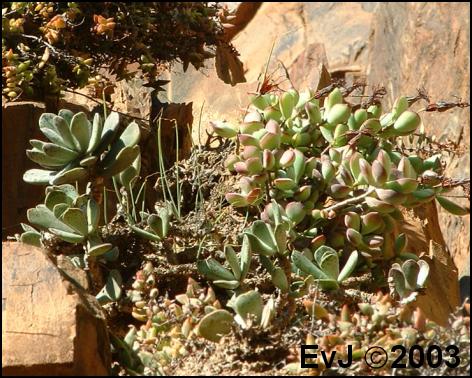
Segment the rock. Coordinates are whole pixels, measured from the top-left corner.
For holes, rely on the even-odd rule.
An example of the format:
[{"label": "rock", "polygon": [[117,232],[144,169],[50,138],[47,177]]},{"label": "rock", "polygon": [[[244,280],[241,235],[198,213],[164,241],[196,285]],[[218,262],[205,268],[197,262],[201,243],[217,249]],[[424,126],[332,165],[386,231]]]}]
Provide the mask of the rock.
[{"label": "rock", "polygon": [[[263,3],[254,15],[247,16],[244,21],[250,20],[244,28],[231,41],[239,53],[244,66],[247,82],[232,87],[221,82],[212,66],[207,70],[197,71],[190,67],[185,74],[177,65],[166,78],[172,80],[167,86],[168,91],[162,94],[168,102],[184,102],[193,101],[194,120],[198,120],[202,111],[201,128],[194,126],[192,135],[197,144],[200,138],[204,144],[210,120],[225,119],[231,122],[240,121],[248,104],[248,93],[256,91],[259,75],[264,72],[270,53],[273,47],[268,74],[272,74],[272,79],[283,88],[290,87],[290,83],[285,78],[285,73],[278,60],[283,62],[289,73],[295,86],[316,85],[319,64],[329,62],[329,69],[351,65],[367,66],[367,52],[366,45],[370,31],[372,8],[366,3],[295,3]],[[253,11],[256,6],[251,9],[248,5],[248,10]]]},{"label": "rock", "polygon": [[[470,55],[470,18],[465,16],[470,13],[470,3],[381,3],[375,9],[371,35],[369,43],[369,64],[367,68],[367,84],[372,85],[383,84],[389,93],[383,104],[388,109],[398,95],[415,95],[418,88],[424,87],[432,102],[440,100],[455,100],[454,95],[466,101],[470,96]],[[439,224],[451,255],[459,271],[459,276],[470,275],[470,218],[451,216],[440,208],[439,213]],[[426,133],[435,135],[438,141],[443,141],[447,138],[461,145],[467,144],[470,137],[470,110],[456,108],[445,112],[421,113]],[[467,149],[462,155],[451,156],[448,162],[447,176],[458,178],[470,178],[470,153]],[[424,102],[413,109],[425,108]],[[467,204],[467,200],[463,199],[462,204]]]},{"label": "rock", "polygon": [[447,251],[446,243],[441,232],[438,217],[438,213],[434,202],[429,202],[410,211],[405,211],[404,214],[406,222],[402,226],[402,230],[407,236],[408,242],[406,250],[415,254],[426,261],[430,268],[430,272],[426,286],[425,295],[420,295],[414,304],[420,306],[427,318],[447,327],[449,315],[461,304],[461,291],[458,279],[458,271],[454,264],[453,259]]},{"label": "rock", "polygon": [[30,148],[29,139],[43,139],[43,135],[39,130],[38,123],[40,115],[45,111],[45,105],[37,102],[10,102],[2,105],[2,205],[2,239],[17,232],[21,232],[20,222],[27,222],[26,213],[27,209],[34,206],[44,198],[44,188],[24,183],[22,177],[24,172],[31,168],[37,168],[37,164],[28,159],[25,151]]},{"label": "rock", "polygon": [[108,375],[111,364],[110,345],[103,311],[95,298],[76,286],[61,273],[42,249],[15,242],[3,242],[2,250],[2,375]]}]

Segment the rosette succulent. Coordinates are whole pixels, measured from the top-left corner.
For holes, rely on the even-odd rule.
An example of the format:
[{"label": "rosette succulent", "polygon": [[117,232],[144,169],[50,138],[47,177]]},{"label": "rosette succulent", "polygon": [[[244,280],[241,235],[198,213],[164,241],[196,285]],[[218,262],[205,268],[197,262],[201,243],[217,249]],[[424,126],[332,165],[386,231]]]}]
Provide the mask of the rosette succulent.
[{"label": "rosette succulent", "polygon": [[204,260],[198,261],[197,265],[199,272],[211,280],[212,280],[215,285],[223,288],[233,290],[238,288],[243,282],[249,270],[252,256],[250,243],[247,236],[245,236],[242,244],[241,251],[238,256],[231,245],[226,245],[224,249],[224,254],[229,266],[230,270],[221,265],[219,262],[212,258]]},{"label": "rosette succulent", "polygon": [[[86,245],[86,255],[89,257],[103,257],[109,260],[115,260],[118,254],[118,249],[111,244],[103,242],[99,234],[100,207],[89,194],[79,195],[73,186],[68,184],[58,186],[50,186],[46,188],[46,196],[44,204],[37,205],[36,207],[28,210],[27,215],[28,221],[42,230],[48,232],[69,243],[78,243]],[[38,245],[41,243],[41,234],[36,230],[30,226],[24,225],[25,232],[20,236],[20,240],[29,244]]]},{"label": "rosette succulent", "polygon": [[49,141],[31,140],[30,142],[33,148],[26,152],[29,158],[45,169],[30,169],[24,175],[24,181],[34,184],[45,185],[59,185],[84,180],[92,181],[97,177],[110,177],[118,174],[130,167],[140,154],[138,143],[140,138],[140,130],[138,125],[134,122],[128,125],[122,133],[117,137],[120,120],[118,113],[113,112],[103,121],[100,115],[96,113],[91,123],[83,112],[76,113],[63,109],[57,114],[45,113],[40,117],[39,126],[41,131]]}]

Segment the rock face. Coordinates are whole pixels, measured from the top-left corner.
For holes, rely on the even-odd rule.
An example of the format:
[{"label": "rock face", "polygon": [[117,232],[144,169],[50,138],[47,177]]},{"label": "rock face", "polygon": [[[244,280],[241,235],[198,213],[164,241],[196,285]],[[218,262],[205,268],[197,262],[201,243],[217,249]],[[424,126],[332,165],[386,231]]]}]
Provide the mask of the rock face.
[{"label": "rock face", "polygon": [[[368,85],[383,84],[389,93],[389,97],[385,99],[384,105],[389,108],[396,97],[402,94],[414,95],[418,88],[424,87],[433,102],[440,100],[454,100],[454,96],[469,102],[470,92],[470,17],[470,3],[383,3],[376,6],[373,21],[372,32],[369,42],[369,64],[366,70]],[[457,178],[470,178],[470,154],[469,150],[470,126],[470,109],[455,109],[440,113],[421,113],[426,132],[436,136],[440,142],[447,138],[465,147],[465,154],[452,157],[448,162],[447,175]],[[439,222],[447,245],[461,276],[470,275],[470,217],[453,217],[440,209],[439,214]],[[424,103],[418,107],[424,107]]]},{"label": "rock face", "polygon": [[87,294],[80,288],[65,278],[42,249],[14,242],[3,242],[2,250],[2,375],[108,375],[111,362],[109,340],[102,310],[95,298]]},{"label": "rock face", "polygon": [[194,120],[198,120],[203,106],[200,134],[197,124],[193,129],[194,140],[198,141],[199,137],[205,142],[205,130],[210,120],[223,119],[236,122],[240,119],[247,105],[248,93],[256,90],[259,75],[263,72],[270,55],[271,57],[268,73],[283,88],[291,87],[289,81],[285,79],[285,73],[280,62],[284,65],[296,87],[308,85],[316,86],[318,77],[317,70],[320,63],[329,63],[330,68],[342,67],[354,64],[363,66],[367,64],[367,52],[365,48],[369,37],[372,14],[369,3],[290,3],[264,3],[242,31],[235,36],[232,42],[240,54],[240,58],[244,65],[247,82],[231,87],[219,80],[214,69],[202,72],[189,68],[185,74],[176,66],[169,78],[171,82],[167,85],[168,91],[164,93],[169,101],[182,102],[193,101]]},{"label": "rock face", "polygon": [[44,188],[23,184],[22,175],[28,169],[33,168],[37,165],[26,157],[25,150],[32,147],[28,144],[30,139],[42,139],[42,135],[39,130],[38,123],[39,117],[45,110],[45,104],[29,102],[9,103],[2,107],[2,213],[2,239],[21,231],[18,223],[27,221],[26,216],[27,209],[36,205],[44,196]]}]

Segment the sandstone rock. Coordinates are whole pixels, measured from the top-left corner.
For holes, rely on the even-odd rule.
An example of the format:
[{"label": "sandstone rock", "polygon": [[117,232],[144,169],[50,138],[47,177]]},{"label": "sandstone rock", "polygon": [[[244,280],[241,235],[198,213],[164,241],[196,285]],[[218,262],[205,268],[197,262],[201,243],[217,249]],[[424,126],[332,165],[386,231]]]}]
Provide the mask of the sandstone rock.
[{"label": "sandstone rock", "polygon": [[458,278],[458,272],[454,265],[451,257],[447,252],[442,235],[439,231],[433,236],[430,234],[432,230],[440,228],[437,222],[437,214],[434,207],[430,204],[424,208],[421,218],[405,213],[407,221],[402,226],[402,231],[406,234],[408,239],[407,250],[419,256],[429,264],[430,271],[424,295],[419,295],[414,304],[422,309],[427,318],[435,322],[444,326],[448,324],[449,315],[460,305],[460,294]]},{"label": "sandstone rock", "polygon": [[[373,19],[372,32],[369,44],[369,65],[367,69],[367,82],[371,85],[383,84],[389,93],[383,105],[389,108],[398,95],[415,95],[417,88],[424,87],[433,102],[440,100],[454,100],[454,95],[466,101],[470,95],[470,36],[469,32],[470,26],[470,3],[402,3],[383,3],[376,6]],[[439,213],[439,222],[447,245],[461,276],[470,275],[470,217],[453,217],[441,209]],[[426,133],[435,135],[440,142],[448,138],[462,145],[469,146],[470,130],[470,109],[456,109],[440,113],[422,113]],[[470,153],[468,147],[461,156],[452,156],[448,163],[447,176],[459,178],[470,178]],[[424,103],[418,105],[417,109],[424,107]],[[468,204],[465,198],[462,203]]]},{"label": "sandstone rock", "polygon": [[35,163],[28,159],[25,150],[32,147],[28,144],[30,139],[42,139],[42,135],[39,130],[38,123],[39,117],[45,110],[45,105],[37,102],[11,102],[2,105],[2,219],[2,239],[17,232],[21,232],[19,222],[27,222],[25,210],[36,205],[44,196],[44,188],[25,184],[22,179],[23,173],[28,169],[38,167]]},{"label": "sandstone rock", "polygon": [[283,62],[289,73],[295,86],[316,85],[319,64],[329,62],[330,69],[353,64],[363,66],[367,64],[366,45],[370,31],[372,8],[366,3],[264,3],[242,31],[237,34],[232,41],[244,65],[247,82],[231,87],[220,80],[212,67],[205,72],[197,71],[190,67],[185,74],[177,65],[166,78],[171,80],[164,95],[167,101],[176,102],[193,101],[194,120],[198,120],[203,108],[200,132],[198,127],[193,128],[193,140],[205,142],[205,132],[211,120],[222,119],[233,122],[239,121],[248,103],[248,92],[256,91],[259,74],[263,73],[272,48],[271,64],[268,71],[272,78],[284,88],[291,87],[278,60]]},{"label": "sandstone rock", "polygon": [[42,249],[14,242],[3,242],[2,250],[2,375],[108,375],[111,362],[109,340],[102,310],[93,296],[89,295],[64,277]]}]

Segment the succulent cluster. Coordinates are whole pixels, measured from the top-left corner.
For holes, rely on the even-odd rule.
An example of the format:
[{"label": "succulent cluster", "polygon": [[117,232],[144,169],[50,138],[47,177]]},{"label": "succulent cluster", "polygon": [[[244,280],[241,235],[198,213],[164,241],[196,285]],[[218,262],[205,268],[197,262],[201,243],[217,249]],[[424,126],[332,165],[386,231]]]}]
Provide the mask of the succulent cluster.
[{"label": "succulent cluster", "polygon": [[[43,246],[44,237],[51,235],[63,241],[76,245],[83,245],[85,254],[71,256],[71,261],[80,268],[86,268],[92,260],[102,263],[117,261],[120,251],[110,243],[103,242],[100,229],[102,198],[101,194],[105,178],[112,177],[117,184],[122,186],[127,190],[131,190],[139,175],[140,167],[140,150],[139,146],[140,130],[136,122],[129,125],[119,134],[119,117],[117,113],[112,113],[103,121],[98,112],[91,123],[83,112],[75,114],[63,108],[58,115],[46,112],[40,117],[39,124],[40,130],[50,141],[31,140],[32,149],[26,151],[27,156],[45,169],[29,169],[23,176],[24,182],[46,186],[44,203],[28,210],[27,217],[29,222],[40,229],[44,234],[30,225],[22,224],[24,232],[16,236],[18,240],[32,245]],[[118,301],[121,294],[121,276],[119,270],[110,270],[106,284],[96,297],[100,304]],[[86,182],[86,194],[80,194],[74,185],[80,182]]]},{"label": "succulent cluster", "polygon": [[[395,353],[391,352],[391,348],[396,345],[404,345],[407,349],[415,345],[421,345],[424,349],[433,344],[440,345],[466,345],[470,343],[469,326],[470,314],[456,314],[451,317],[450,328],[442,327],[426,318],[421,309],[409,306],[396,307],[390,296],[380,293],[374,297],[370,303],[358,303],[356,309],[350,309],[348,305],[344,305],[337,316],[321,306],[317,309],[316,323],[322,329],[328,331],[309,333],[305,337],[305,345],[319,345],[327,354],[328,361],[332,352],[336,352],[337,358],[346,359],[348,346],[352,347],[352,354],[353,364],[347,369],[356,370],[361,370],[361,364],[368,349],[374,346],[385,348],[389,355],[388,362],[382,369],[389,370],[396,357]],[[297,362],[289,363],[286,368],[293,372],[300,372],[299,350],[296,350],[293,357]],[[318,374],[327,369],[322,357],[318,354],[317,359],[306,359],[305,363],[318,363]]]},{"label": "succulent cluster", "polygon": [[[405,236],[399,233],[398,225],[403,217],[398,207],[412,208],[436,199],[440,205],[453,214],[464,215],[468,210],[454,203],[442,195],[450,189],[441,185],[442,169],[439,155],[428,157],[403,154],[395,143],[404,136],[411,136],[421,126],[421,119],[417,113],[409,109],[408,100],[404,97],[397,98],[390,112],[382,114],[381,105],[371,105],[367,109],[347,104],[339,88],[335,88],[322,102],[310,91],[299,93],[293,88],[280,96],[270,93],[253,97],[252,106],[239,127],[225,122],[212,122],[215,133],[224,138],[237,138],[240,151],[226,160],[226,167],[240,176],[239,191],[225,194],[228,202],[236,207],[264,206],[260,221],[255,222],[248,234],[255,252],[267,255],[300,249],[311,250],[319,267],[322,258],[318,249],[323,244],[335,249],[326,258],[327,262],[335,259],[336,251],[342,250],[350,264],[367,264],[370,268],[379,260],[418,258],[406,250]],[[288,223],[288,229],[282,230],[280,224],[276,225],[272,233],[266,231],[274,221],[274,208]],[[292,255],[298,262],[306,264],[302,271],[317,271],[298,252]],[[285,245],[287,231],[290,239],[289,247]],[[258,239],[251,236],[254,232],[262,234]]]},{"label": "succulent cluster", "polygon": [[57,185],[86,180],[91,182],[97,177],[111,177],[119,174],[132,165],[140,157],[140,149],[138,145],[140,134],[139,126],[134,122],[128,125],[115,142],[118,131],[119,121],[118,113],[113,112],[103,121],[97,112],[94,117],[93,122],[89,121],[85,113],[81,112],[75,114],[68,110],[63,109],[56,115],[52,113],[45,113],[40,116],[39,125],[41,131],[50,141],[46,142],[38,140],[31,140],[32,149],[26,152],[29,158],[46,169],[30,169],[24,175],[24,182],[41,185]]},{"label": "succulent cluster", "polygon": [[226,138],[237,137],[241,148],[240,153],[229,158],[226,163],[227,168],[242,176],[239,184],[240,192],[226,194],[228,201],[235,206],[246,206],[255,205],[268,198],[275,199],[289,208],[298,224],[310,215],[314,218],[330,216],[321,212],[324,208],[320,206],[329,198],[337,201],[356,197],[360,193],[366,193],[365,200],[368,207],[385,214],[393,212],[396,206],[414,207],[438,197],[441,202],[445,203],[440,195],[445,190],[437,185],[442,172],[438,155],[424,159],[416,155],[404,156],[395,147],[395,138],[413,134],[422,123],[418,114],[408,109],[408,101],[404,96],[397,99],[391,111],[382,115],[380,105],[371,106],[367,109],[360,108],[354,111],[344,101],[340,91],[337,87],[324,99],[323,107],[310,91],[299,94],[294,89],[284,93],[279,97],[273,94],[257,96],[252,101],[253,107],[239,127],[223,122],[213,124],[214,132]]},{"label": "succulent cluster", "polygon": [[[383,114],[379,104],[365,108],[348,104],[336,87],[322,101],[310,91],[299,93],[293,89],[278,96],[272,93],[252,97],[252,105],[241,125],[235,126],[226,122],[211,122],[214,132],[222,138],[237,138],[238,153],[229,157],[224,165],[239,176],[239,191],[227,193],[226,200],[235,207],[262,208],[260,218],[244,231],[239,257],[231,246],[226,246],[224,254],[228,269],[213,258],[198,262],[199,271],[217,286],[227,289],[232,298],[227,305],[235,310],[237,322],[244,326],[246,315],[251,313],[257,324],[264,324],[262,298],[257,290],[250,290],[244,282],[253,255],[258,255],[260,263],[270,275],[274,286],[285,301],[305,295],[313,283],[323,290],[337,290],[356,270],[371,271],[377,265],[384,266],[393,260],[388,279],[392,296],[401,298],[403,304],[411,302],[425,285],[429,272],[427,263],[408,251],[407,236],[401,232],[402,214],[399,207],[412,208],[437,199],[438,203],[453,214],[463,215],[469,211],[442,196],[449,189],[441,185],[442,167],[439,154],[429,157],[405,154],[397,145],[397,140],[414,134],[421,124],[420,116],[410,109],[406,97],[397,98],[390,112]],[[230,331],[233,320],[232,314],[224,309],[207,314],[202,321],[202,329],[218,330],[217,334],[200,333],[213,342]],[[266,319],[282,309],[271,302],[266,305]],[[383,315],[379,313],[376,318],[381,319]]]},{"label": "succulent cluster", "polygon": [[[221,6],[204,2],[178,3],[161,2],[139,3],[45,2],[5,2],[2,6],[2,65],[3,93],[10,100],[21,98],[40,97],[45,94],[56,94],[63,88],[80,88],[90,84],[104,84],[104,78],[100,75],[104,68],[120,80],[131,78],[138,75],[153,83],[161,73],[175,62],[182,62],[185,71],[190,64],[197,69],[202,68],[207,60],[215,57],[215,50],[222,47],[237,60],[237,54],[224,37],[225,13]],[[139,63],[140,71],[129,69],[131,63]]]},{"label": "succulent cluster", "polygon": [[[185,341],[196,337],[199,331],[198,325],[200,320],[205,318],[205,314],[215,311],[220,311],[221,307],[212,288],[204,289],[190,277],[188,281],[186,293],[176,295],[175,300],[162,299],[158,297],[159,292],[156,286],[156,281],[153,264],[148,261],[137,274],[131,288],[127,293],[127,297],[133,304],[132,313],[133,317],[144,324],[138,328],[131,326],[130,330],[124,340],[138,355],[144,367],[153,371],[159,368],[164,368],[175,358],[186,355]],[[203,332],[212,332],[203,327]]]}]

